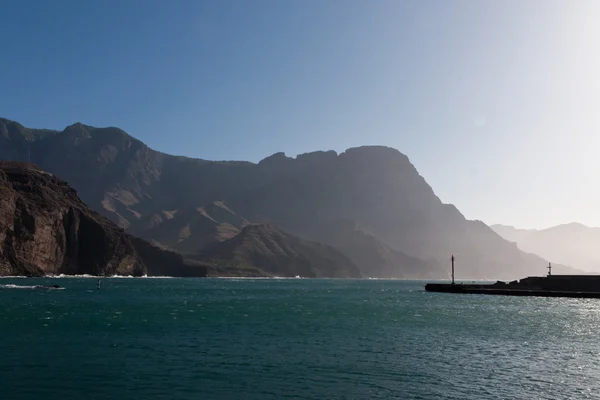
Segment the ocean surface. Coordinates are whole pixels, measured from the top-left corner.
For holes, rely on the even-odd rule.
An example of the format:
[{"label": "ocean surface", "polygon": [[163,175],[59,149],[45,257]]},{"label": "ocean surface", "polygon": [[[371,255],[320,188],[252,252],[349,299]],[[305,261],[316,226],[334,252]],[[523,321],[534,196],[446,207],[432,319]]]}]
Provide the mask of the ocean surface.
[{"label": "ocean surface", "polygon": [[[93,278],[0,279],[0,399],[12,399],[423,399],[577,399],[600,398],[600,300],[441,294],[423,292],[424,282],[371,280],[245,279],[103,279],[99,291]],[[64,290],[33,289],[39,284],[62,285]]]}]

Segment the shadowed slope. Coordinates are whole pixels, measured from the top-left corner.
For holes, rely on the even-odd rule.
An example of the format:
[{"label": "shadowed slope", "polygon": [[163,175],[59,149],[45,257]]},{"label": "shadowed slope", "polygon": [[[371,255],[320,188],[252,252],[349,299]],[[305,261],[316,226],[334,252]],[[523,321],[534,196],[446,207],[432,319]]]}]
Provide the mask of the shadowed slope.
[{"label": "shadowed slope", "polygon": [[202,253],[198,258],[213,266],[209,273],[217,275],[249,276],[314,277],[352,278],[361,277],[358,269],[348,258],[332,247],[318,243],[306,241],[290,235],[270,225],[247,225],[237,236],[216,245]]}]

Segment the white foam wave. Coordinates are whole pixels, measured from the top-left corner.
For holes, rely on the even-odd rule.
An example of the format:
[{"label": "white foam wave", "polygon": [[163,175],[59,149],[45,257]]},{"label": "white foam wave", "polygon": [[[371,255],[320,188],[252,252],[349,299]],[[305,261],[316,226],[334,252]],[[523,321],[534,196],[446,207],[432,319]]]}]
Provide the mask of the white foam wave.
[{"label": "white foam wave", "polygon": [[177,277],[167,276],[147,276],[145,275],[140,278],[149,279],[177,279]]},{"label": "white foam wave", "polygon": [[129,276],[121,275],[101,276],[97,275],[85,274],[77,274],[73,275],[61,274],[59,275],[45,275],[44,278],[51,278],[55,279],[66,278],[84,278],[103,279],[120,278],[118,279],[127,278],[135,278],[134,276],[128,275]]},{"label": "white foam wave", "polygon": [[4,285],[0,285],[0,288],[13,289],[34,289],[37,287],[35,286],[18,285],[12,284],[2,284]]},{"label": "white foam wave", "polygon": [[42,286],[36,285],[24,285],[6,284],[2,284],[4,285],[0,285],[0,289],[43,289],[60,290],[64,290],[64,288],[60,287],[55,288],[55,287]]},{"label": "white foam wave", "polygon": [[222,279],[235,281],[238,280],[289,280],[300,279],[302,278],[288,277],[279,277],[275,276],[269,277],[247,277],[225,276],[221,277],[217,276],[211,276],[203,279]]},{"label": "white foam wave", "polygon": [[178,277],[166,276],[149,276],[145,275],[141,276],[123,275],[119,275],[103,276],[84,274],[76,275],[69,275],[62,274],[58,275],[49,275],[44,278],[83,278],[106,279],[173,279]]}]

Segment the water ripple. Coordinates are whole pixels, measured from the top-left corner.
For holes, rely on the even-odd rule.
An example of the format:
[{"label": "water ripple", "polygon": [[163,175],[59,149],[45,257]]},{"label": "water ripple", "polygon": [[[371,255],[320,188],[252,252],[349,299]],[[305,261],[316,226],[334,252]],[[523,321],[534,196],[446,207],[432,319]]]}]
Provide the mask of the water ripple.
[{"label": "water ripple", "polygon": [[[76,398],[97,399],[417,399],[594,399],[600,392],[600,351],[595,334],[600,323],[600,301],[591,299],[518,298],[424,293],[421,282],[391,281],[208,279],[110,279],[97,291],[92,280],[62,278],[63,291],[0,290],[0,336],[2,399]],[[47,280],[31,278],[31,285],[47,284]],[[18,284],[6,278],[2,284]]]}]

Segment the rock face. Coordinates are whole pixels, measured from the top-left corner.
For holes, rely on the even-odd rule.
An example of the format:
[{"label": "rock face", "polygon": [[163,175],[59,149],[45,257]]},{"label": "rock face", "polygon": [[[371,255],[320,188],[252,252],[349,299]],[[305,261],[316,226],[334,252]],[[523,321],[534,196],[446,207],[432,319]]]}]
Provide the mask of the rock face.
[{"label": "rock face", "polygon": [[198,256],[204,262],[210,265],[209,273],[216,276],[268,276],[291,277],[298,276],[316,278],[328,277],[337,278],[357,278],[361,276],[359,269],[348,258],[332,247],[318,243],[302,240],[286,233],[271,225],[255,224],[245,226],[240,233],[234,237],[211,247]]},{"label": "rock face", "polygon": [[[0,275],[18,275],[35,276],[55,274],[128,275],[139,276],[154,271],[147,267],[145,260],[136,250],[131,237],[109,220],[90,210],[78,197],[76,191],[61,180],[33,165],[11,162],[0,162]],[[175,266],[184,264],[181,256],[155,248],[136,239],[138,247],[147,248],[146,261],[150,262],[152,258],[160,255]]]},{"label": "rock face", "polygon": [[412,278],[449,277],[449,255],[456,254],[457,278],[513,279],[517,276],[543,274],[547,261],[537,256],[523,252],[516,245],[505,240],[480,221],[468,221],[453,205],[443,204],[406,156],[394,149],[376,146],[353,148],[339,154],[332,152],[315,152],[291,158],[280,152],[256,164],[245,162],[218,162],[172,156],[157,152],[117,128],[96,128],[80,124],[69,126],[62,132],[28,129],[14,122],[0,119],[0,158],[31,161],[66,180],[77,189],[86,203],[131,233],[181,252],[196,253],[232,238],[248,223],[270,223],[305,240],[318,241],[337,247],[358,266],[364,276]]}]

